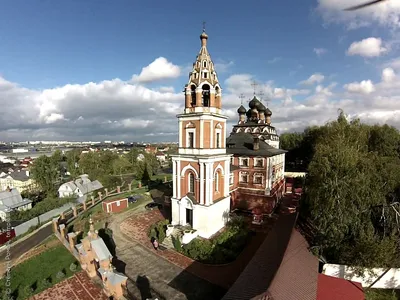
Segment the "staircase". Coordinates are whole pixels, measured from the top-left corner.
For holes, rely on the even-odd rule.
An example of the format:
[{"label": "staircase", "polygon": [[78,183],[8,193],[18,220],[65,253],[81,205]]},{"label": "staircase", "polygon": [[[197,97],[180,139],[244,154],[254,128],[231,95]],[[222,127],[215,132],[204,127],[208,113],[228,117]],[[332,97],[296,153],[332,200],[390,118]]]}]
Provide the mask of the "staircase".
[{"label": "staircase", "polygon": [[174,249],[173,243],[172,240],[172,235],[170,236],[165,238],[163,242],[162,241],[161,245],[168,249]]},{"label": "staircase", "polygon": [[174,236],[176,238],[180,238],[181,232],[181,230],[175,227],[171,235],[170,236],[165,238],[161,245],[168,249],[174,249],[174,246],[172,240],[172,236]]}]

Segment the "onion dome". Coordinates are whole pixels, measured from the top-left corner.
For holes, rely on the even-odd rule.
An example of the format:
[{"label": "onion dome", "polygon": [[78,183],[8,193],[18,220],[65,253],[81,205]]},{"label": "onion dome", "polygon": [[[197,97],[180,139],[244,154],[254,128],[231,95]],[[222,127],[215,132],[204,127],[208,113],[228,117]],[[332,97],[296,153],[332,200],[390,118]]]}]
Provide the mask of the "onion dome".
[{"label": "onion dome", "polygon": [[257,105],[257,110],[260,112],[265,112],[267,109],[262,102],[258,102],[260,103]]},{"label": "onion dome", "polygon": [[200,34],[200,39],[203,40],[204,39],[208,39],[208,35],[206,33],[204,29],[203,30],[203,31],[201,35]]},{"label": "onion dome", "polygon": [[258,103],[260,103],[260,102],[256,97],[255,95],[253,98],[249,103],[249,107],[252,109],[257,108]]},{"label": "onion dome", "polygon": [[246,113],[247,118],[251,118],[251,110],[249,109]]},{"label": "onion dome", "polygon": [[268,108],[266,108],[265,113],[266,116],[271,116],[272,114],[271,110]]},{"label": "onion dome", "polygon": [[240,114],[245,114],[247,110],[246,109],[242,104],[238,109],[237,112]]}]

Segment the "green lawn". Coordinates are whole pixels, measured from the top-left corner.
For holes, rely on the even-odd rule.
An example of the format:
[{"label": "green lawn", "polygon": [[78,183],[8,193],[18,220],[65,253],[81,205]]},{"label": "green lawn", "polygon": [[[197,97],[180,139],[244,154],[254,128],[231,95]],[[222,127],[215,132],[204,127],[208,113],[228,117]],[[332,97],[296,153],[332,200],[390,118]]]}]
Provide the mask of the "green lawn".
[{"label": "green lawn", "polygon": [[[70,264],[75,263],[76,267],[76,271],[80,271],[80,266],[73,255],[62,245],[58,245],[22,263],[11,269],[10,274],[11,276],[9,281],[12,285],[10,286],[12,299],[27,299],[34,294],[36,294],[73,275],[73,273],[70,269]],[[6,275],[4,278],[0,280],[0,287],[2,299],[7,299],[5,292],[7,277]],[[63,272],[64,276],[57,275],[60,271]]]},{"label": "green lawn", "polygon": [[365,293],[366,299],[367,300],[399,300],[400,298],[400,290],[382,289],[370,289]]}]

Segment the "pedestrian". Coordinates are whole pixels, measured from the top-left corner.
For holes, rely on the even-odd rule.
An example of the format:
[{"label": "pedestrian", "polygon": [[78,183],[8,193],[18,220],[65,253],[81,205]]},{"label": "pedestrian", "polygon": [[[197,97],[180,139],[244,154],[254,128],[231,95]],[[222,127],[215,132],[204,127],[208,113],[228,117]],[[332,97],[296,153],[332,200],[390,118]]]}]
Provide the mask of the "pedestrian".
[{"label": "pedestrian", "polygon": [[154,238],[153,245],[155,250],[158,250],[158,245],[159,247],[158,241],[155,239]]}]

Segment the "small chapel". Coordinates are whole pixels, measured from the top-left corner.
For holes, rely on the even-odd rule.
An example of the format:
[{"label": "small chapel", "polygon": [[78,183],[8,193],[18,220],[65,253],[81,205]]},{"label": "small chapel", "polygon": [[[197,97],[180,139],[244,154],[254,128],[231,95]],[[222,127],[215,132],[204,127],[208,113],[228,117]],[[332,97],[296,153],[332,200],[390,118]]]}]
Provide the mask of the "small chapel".
[{"label": "small chapel", "polygon": [[274,128],[271,124],[271,111],[266,107],[255,96],[249,103],[249,110],[242,106],[238,109],[239,117],[239,122],[234,128],[230,136],[226,138],[226,124],[228,117],[222,114],[222,91],[214,65],[207,48],[208,36],[203,28],[200,38],[201,47],[189,76],[189,80],[184,89],[185,99],[185,104],[183,113],[177,115],[179,127],[179,139],[178,154],[172,156],[173,176],[173,194],[171,200],[172,217],[171,224],[184,226],[188,225],[197,231],[200,237],[209,238],[223,228],[228,220],[229,214],[232,209],[242,207],[249,210],[258,207],[263,212],[269,213],[278,202],[282,195],[284,183],[283,169],[284,163],[284,150],[279,149],[279,138]]}]

